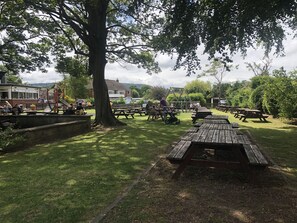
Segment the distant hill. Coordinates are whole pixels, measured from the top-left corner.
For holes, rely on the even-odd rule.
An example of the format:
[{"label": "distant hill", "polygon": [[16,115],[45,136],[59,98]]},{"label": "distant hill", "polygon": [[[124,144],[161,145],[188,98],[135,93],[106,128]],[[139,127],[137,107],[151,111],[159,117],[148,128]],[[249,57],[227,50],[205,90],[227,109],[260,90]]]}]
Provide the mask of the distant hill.
[{"label": "distant hill", "polygon": [[150,86],[146,84],[141,84],[127,83],[120,83],[122,84],[129,89],[130,89],[131,86],[135,86],[136,88],[141,89],[141,87],[147,85],[145,86]]}]

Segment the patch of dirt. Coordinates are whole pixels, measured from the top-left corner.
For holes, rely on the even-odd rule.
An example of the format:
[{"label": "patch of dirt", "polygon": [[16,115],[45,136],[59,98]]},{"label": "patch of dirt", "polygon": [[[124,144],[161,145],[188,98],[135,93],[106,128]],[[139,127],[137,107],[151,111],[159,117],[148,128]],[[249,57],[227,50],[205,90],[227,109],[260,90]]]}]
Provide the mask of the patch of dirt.
[{"label": "patch of dirt", "polygon": [[261,171],[253,177],[239,171],[234,171],[222,169],[187,167],[178,180],[170,179],[177,166],[170,164],[166,159],[162,158],[150,172],[140,181],[126,198],[105,217],[104,222],[118,222],[125,214],[127,218],[126,222],[175,222],[220,223],[224,222],[233,223],[293,223],[297,222],[297,190],[288,187],[285,177],[274,168],[269,168]]}]

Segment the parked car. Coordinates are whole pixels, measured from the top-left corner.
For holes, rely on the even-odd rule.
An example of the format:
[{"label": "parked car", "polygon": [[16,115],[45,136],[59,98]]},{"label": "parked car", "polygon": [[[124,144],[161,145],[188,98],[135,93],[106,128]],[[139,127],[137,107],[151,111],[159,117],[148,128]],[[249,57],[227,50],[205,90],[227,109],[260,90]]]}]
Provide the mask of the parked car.
[{"label": "parked car", "polygon": [[218,105],[227,105],[227,101],[225,99],[221,99],[220,101],[219,99]]}]

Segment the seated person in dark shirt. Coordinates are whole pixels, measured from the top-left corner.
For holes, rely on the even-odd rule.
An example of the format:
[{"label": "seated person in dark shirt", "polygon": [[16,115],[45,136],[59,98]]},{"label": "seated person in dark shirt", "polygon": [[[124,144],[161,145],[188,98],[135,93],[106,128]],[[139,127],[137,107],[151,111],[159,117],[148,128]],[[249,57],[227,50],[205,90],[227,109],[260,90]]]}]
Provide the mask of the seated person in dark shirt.
[{"label": "seated person in dark shirt", "polygon": [[83,109],[82,103],[79,103],[76,108],[76,114],[80,115],[84,115],[85,114],[84,107]]},{"label": "seated person in dark shirt", "polygon": [[162,108],[167,106],[167,103],[164,97],[160,100],[160,107]]},{"label": "seated person in dark shirt", "polygon": [[20,111],[19,113],[19,108],[18,104],[15,104],[12,108],[12,115],[19,115]]},{"label": "seated person in dark shirt", "polygon": [[70,103],[70,105],[66,110],[64,113],[64,115],[74,115],[75,114],[75,110],[72,103],[71,105]]}]

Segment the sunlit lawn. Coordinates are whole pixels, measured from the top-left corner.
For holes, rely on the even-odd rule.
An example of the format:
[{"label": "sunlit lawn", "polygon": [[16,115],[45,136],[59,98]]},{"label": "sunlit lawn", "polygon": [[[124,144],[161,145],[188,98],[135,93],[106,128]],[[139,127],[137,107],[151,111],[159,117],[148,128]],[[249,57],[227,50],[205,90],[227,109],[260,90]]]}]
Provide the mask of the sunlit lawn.
[{"label": "sunlit lawn", "polygon": [[[103,131],[95,131],[90,133],[54,143],[36,146],[27,150],[0,156],[0,222],[87,222],[94,218],[97,213],[101,211],[120,194],[122,190],[134,180],[144,169],[148,168],[151,162],[157,159],[159,154],[164,154],[170,143],[178,138],[190,125],[190,120],[184,121],[178,126],[165,125],[162,121],[146,121],[146,117],[135,115],[135,119],[121,119],[129,126]],[[181,114],[184,120],[189,115]]]},{"label": "sunlit lawn", "polygon": [[[178,139],[191,125],[190,113],[182,113],[179,117],[182,121],[180,125],[165,125],[160,121],[147,121],[145,116],[135,115],[135,119],[120,118],[129,125],[123,127],[101,131],[95,131],[87,134],[50,144],[39,145],[24,151],[0,156],[0,222],[89,222],[119,195],[127,185],[131,184],[142,171],[149,167],[151,163],[157,159],[158,155],[167,153],[169,144]],[[296,144],[297,132],[295,127],[270,118],[268,123],[262,123],[253,120],[243,123],[229,114],[231,121],[239,122],[240,127],[248,130],[266,153],[289,175],[291,175],[292,183],[297,185],[297,159]],[[88,115],[93,112],[88,109]]]}]

